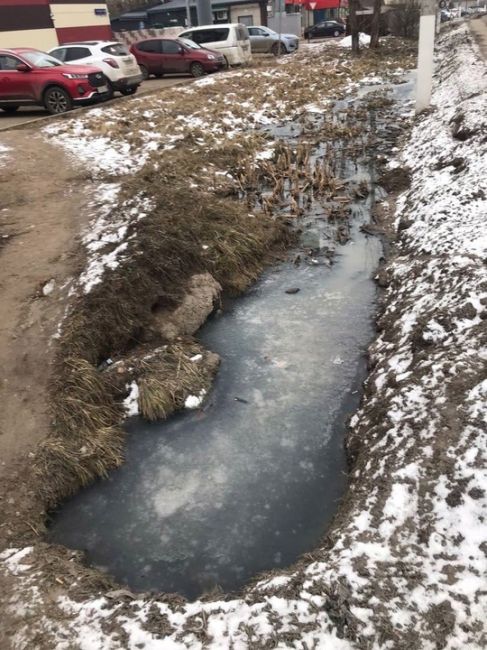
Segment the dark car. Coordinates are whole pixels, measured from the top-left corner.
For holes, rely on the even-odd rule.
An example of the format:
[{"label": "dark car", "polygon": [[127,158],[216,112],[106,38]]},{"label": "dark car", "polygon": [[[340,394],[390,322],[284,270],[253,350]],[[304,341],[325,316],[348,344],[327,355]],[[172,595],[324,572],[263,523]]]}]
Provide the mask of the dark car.
[{"label": "dark car", "polygon": [[345,33],[346,29],[343,24],[336,21],[324,21],[304,29],[304,37],[308,39],[322,37],[337,37],[342,35]]},{"label": "dark car", "polygon": [[136,58],[145,80],[151,75],[158,77],[171,73],[190,74],[196,78],[210,72],[215,72],[227,66],[224,56],[217,52],[204,48],[188,39],[182,38],[174,39],[154,38],[137,42],[130,47],[130,51]]},{"label": "dark car", "polygon": [[53,57],[43,52],[29,48],[12,48],[10,49],[0,49],[0,108],[7,112],[15,112],[20,106],[37,105],[43,106],[52,114],[63,113],[78,105],[107,99],[109,95],[104,75],[100,70],[92,66],[74,65],[65,65]]}]

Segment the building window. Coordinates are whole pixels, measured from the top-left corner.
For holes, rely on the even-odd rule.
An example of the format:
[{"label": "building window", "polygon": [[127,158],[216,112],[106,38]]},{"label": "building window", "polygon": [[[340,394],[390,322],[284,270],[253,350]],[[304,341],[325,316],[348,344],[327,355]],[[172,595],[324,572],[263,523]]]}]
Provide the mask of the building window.
[{"label": "building window", "polygon": [[240,23],[248,27],[253,25],[253,16],[251,15],[246,15],[244,16],[239,16],[238,19],[238,23]]}]

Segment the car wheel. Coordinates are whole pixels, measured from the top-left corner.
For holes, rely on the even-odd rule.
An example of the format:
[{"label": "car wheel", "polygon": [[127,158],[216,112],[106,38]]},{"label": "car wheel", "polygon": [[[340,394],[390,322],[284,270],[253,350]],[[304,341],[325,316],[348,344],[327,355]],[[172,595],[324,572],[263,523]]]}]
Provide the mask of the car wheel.
[{"label": "car wheel", "polygon": [[139,67],[141,71],[143,79],[144,80],[148,80],[149,78],[149,73],[148,69],[144,66],[143,65],[139,65]]},{"label": "car wheel", "polygon": [[336,29],[333,33],[333,36],[336,37],[340,36],[341,34],[341,32],[337,30]]},{"label": "car wheel", "polygon": [[137,91],[138,86],[132,86],[120,90],[121,94],[125,96],[127,96],[135,94]]},{"label": "car wheel", "polygon": [[105,75],[105,83],[107,87],[108,91],[107,92],[107,100],[109,100],[113,98],[114,94],[114,89],[112,84],[110,80]]},{"label": "car wheel", "polygon": [[224,64],[223,69],[228,70],[230,67],[229,62],[226,56],[223,56],[224,60]]},{"label": "car wheel", "polygon": [[12,106],[2,107],[2,110],[7,113],[14,113],[18,110],[19,106],[14,105]]},{"label": "car wheel", "polygon": [[283,43],[282,42],[278,42],[273,44],[271,51],[274,56],[277,56],[285,52],[285,47]]},{"label": "car wheel", "polygon": [[204,76],[205,72],[204,68],[201,63],[195,62],[193,62],[190,67],[190,72],[193,77],[199,77]]},{"label": "car wheel", "polygon": [[72,109],[73,103],[69,94],[62,88],[58,86],[48,88],[44,95],[44,105],[50,114],[60,114],[68,111]]}]

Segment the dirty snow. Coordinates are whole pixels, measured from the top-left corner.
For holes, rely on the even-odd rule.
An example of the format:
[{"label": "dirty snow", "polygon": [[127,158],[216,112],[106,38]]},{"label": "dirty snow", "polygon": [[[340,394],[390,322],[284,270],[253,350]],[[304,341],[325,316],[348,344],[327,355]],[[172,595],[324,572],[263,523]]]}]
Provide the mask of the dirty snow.
[{"label": "dirty snow", "polygon": [[[359,34],[359,44],[361,47],[369,45],[371,39],[369,35],[361,32]],[[352,48],[352,36],[348,36],[340,40],[339,45],[341,47],[348,48]]]},{"label": "dirty snow", "polygon": [[79,279],[79,283],[84,293],[88,293],[100,282],[106,269],[116,269],[119,265],[128,246],[128,241],[131,237],[128,230],[140,220],[147,216],[153,203],[150,198],[139,195],[121,202],[119,201],[120,183],[101,183],[98,190],[97,197],[90,205],[93,217],[82,239],[87,251],[87,260],[85,268]]},{"label": "dirty snow", "polygon": [[202,403],[206,394],[206,390],[202,389],[198,395],[189,395],[185,400],[184,407],[190,409],[194,409],[199,407]]},{"label": "dirty snow", "polygon": [[136,382],[134,380],[126,387],[129,392],[128,396],[124,399],[123,404],[127,417],[135,416],[139,414],[138,397],[139,399],[139,388]]}]

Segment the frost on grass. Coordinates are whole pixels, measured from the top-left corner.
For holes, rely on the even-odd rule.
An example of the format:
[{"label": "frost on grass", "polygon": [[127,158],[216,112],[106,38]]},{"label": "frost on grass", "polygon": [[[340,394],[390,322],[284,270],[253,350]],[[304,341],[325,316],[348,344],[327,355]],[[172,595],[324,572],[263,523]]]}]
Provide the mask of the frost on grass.
[{"label": "frost on grass", "polygon": [[478,108],[485,102],[487,79],[478,52],[472,48],[464,25],[443,36],[438,49],[433,111],[417,120],[400,161],[412,169],[411,187],[398,203],[397,224],[400,235],[396,255],[388,265],[391,279],[379,324],[380,334],[370,350],[371,369],[361,410],[352,418],[348,446],[354,465],[349,492],[341,508],[339,519],[324,543],[295,567],[265,576],[239,598],[188,603],[173,598],[125,599],[56,596],[48,571],[37,582],[49,596],[59,615],[46,620],[23,554],[1,555],[4,575],[15,578],[14,602],[29,610],[29,619],[20,616],[16,639],[33,639],[46,634],[57,648],[91,648],[319,648],[329,650],[414,648],[430,650],[441,648],[479,650],[487,646],[485,573],[487,553],[485,526],[487,514],[485,336],[486,303],[484,263],[487,161],[485,154],[486,111]]}]

